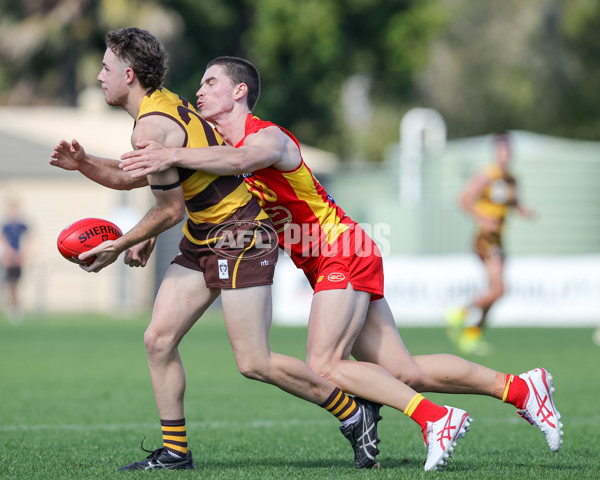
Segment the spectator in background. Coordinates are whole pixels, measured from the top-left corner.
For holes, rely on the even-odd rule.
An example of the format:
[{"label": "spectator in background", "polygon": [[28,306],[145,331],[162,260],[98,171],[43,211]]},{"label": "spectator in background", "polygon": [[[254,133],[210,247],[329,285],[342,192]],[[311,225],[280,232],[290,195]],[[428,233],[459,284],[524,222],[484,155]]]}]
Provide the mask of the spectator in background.
[{"label": "spectator in background", "polygon": [[494,134],[495,161],[471,177],[463,188],[460,197],[460,204],[463,210],[475,219],[477,226],[477,233],[474,244],[475,251],[483,263],[488,278],[488,289],[468,306],[450,309],[446,319],[450,327],[450,338],[455,341],[462,352],[483,355],[489,352],[489,344],[483,340],[483,332],[490,309],[504,294],[504,283],[503,279],[505,255],[502,243],[502,237],[504,222],[509,210],[513,209],[526,218],[532,218],[534,213],[520,203],[517,193],[517,180],[509,170],[512,152],[508,133]]},{"label": "spectator in background", "polygon": [[22,218],[20,206],[16,200],[10,200],[7,205],[6,218],[2,228],[2,233],[0,237],[2,255],[1,256],[2,265],[5,270],[5,280],[7,288],[8,302],[7,314],[10,321],[15,324],[21,323],[24,315],[18,292],[19,281],[21,279],[25,256],[25,250],[24,245],[28,230],[28,226]]}]

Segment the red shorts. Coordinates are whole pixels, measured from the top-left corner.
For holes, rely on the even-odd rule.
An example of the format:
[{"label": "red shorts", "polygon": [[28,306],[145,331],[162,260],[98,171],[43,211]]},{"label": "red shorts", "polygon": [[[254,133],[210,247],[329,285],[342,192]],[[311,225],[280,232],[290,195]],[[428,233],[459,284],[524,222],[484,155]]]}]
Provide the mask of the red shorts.
[{"label": "red shorts", "polygon": [[312,259],[304,259],[299,266],[304,272],[312,287],[315,292],[326,290],[343,289],[350,283],[355,290],[364,291],[371,293],[371,301],[383,298],[383,289],[384,281],[382,255],[379,249],[375,243],[364,231],[359,225],[356,224],[339,236],[329,250],[335,254],[321,255]]}]

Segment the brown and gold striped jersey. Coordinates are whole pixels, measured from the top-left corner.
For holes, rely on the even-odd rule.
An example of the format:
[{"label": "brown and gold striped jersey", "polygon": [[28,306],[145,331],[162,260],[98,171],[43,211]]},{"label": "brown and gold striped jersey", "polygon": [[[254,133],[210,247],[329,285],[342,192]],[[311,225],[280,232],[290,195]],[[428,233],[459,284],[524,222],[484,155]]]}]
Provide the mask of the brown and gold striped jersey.
[{"label": "brown and gold striped jersey", "polygon": [[[211,244],[217,240],[211,233],[220,223],[249,220],[261,220],[268,217],[247,189],[242,176],[220,176],[184,168],[178,168],[181,183],[183,188],[188,218],[183,228],[184,235],[193,243],[199,245]],[[170,118],[179,125],[185,133],[184,147],[198,148],[223,144],[223,140],[207,121],[198,114],[189,102],[164,88],[149,91],[142,101],[137,120],[149,115],[160,115]]]}]

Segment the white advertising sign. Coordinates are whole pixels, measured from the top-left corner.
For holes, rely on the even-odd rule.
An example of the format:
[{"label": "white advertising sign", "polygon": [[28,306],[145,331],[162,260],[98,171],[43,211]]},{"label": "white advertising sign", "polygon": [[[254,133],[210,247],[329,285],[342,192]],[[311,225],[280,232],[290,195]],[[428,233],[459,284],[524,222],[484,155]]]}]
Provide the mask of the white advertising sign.
[{"label": "white advertising sign", "polygon": [[[505,270],[505,294],[489,312],[489,326],[600,326],[600,255],[581,255],[576,256],[514,256],[507,259]],[[384,258],[385,284],[385,296],[393,312],[398,325],[431,326],[444,326],[444,315],[449,307],[467,305],[486,287],[486,279],[482,264],[474,255],[388,256]],[[276,269],[273,298],[274,306],[274,321],[279,324],[306,325],[310,309],[312,291],[302,272],[295,267],[287,256],[281,256]]]}]

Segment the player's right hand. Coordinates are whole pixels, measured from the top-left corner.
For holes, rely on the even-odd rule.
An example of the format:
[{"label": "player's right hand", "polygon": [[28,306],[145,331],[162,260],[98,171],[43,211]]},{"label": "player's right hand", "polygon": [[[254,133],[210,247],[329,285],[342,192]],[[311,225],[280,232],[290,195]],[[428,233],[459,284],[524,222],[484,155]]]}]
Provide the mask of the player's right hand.
[{"label": "player's right hand", "polygon": [[153,173],[165,171],[172,166],[169,160],[169,150],[156,141],[151,140],[135,144],[137,149],[126,153],[121,156],[121,162],[119,166],[125,171],[130,173],[132,177],[136,178],[145,176]]},{"label": "player's right hand", "polygon": [[116,240],[108,240],[89,250],[79,255],[79,260],[83,261],[91,257],[96,257],[91,265],[79,264],[80,268],[88,272],[98,273],[104,268],[115,262],[122,250],[117,249]]},{"label": "player's right hand", "polygon": [[50,164],[54,166],[68,170],[78,170],[80,165],[84,160],[86,155],[83,147],[75,139],[70,143],[62,139],[51,154]]}]

